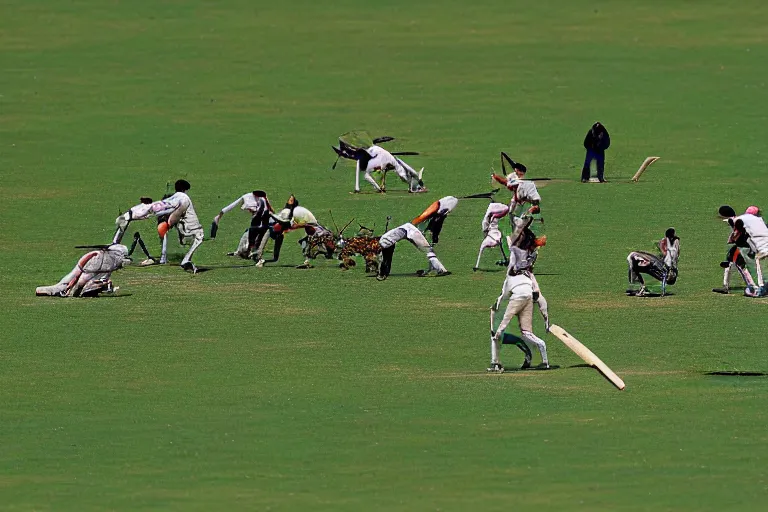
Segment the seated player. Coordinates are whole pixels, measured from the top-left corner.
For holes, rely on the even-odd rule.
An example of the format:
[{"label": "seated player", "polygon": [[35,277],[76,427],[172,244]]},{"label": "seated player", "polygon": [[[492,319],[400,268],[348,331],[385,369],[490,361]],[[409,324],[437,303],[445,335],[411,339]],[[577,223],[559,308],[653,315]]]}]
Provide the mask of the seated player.
[{"label": "seated player", "polygon": [[434,270],[438,276],[444,276],[450,274],[439,260],[436,255],[433,249],[429,244],[423,234],[412,223],[407,223],[386,232],[380,237],[379,242],[382,254],[382,262],[379,268],[377,279],[381,281],[385,280],[390,274],[393,255],[397,242],[405,239],[421,250],[426,253],[429,264],[428,270],[419,270],[416,275],[425,276],[429,274]]},{"label": "seated player", "polygon": [[665,235],[657,244],[661,253],[659,256],[643,251],[633,251],[628,255],[627,260],[629,268],[628,275],[630,286],[636,283],[640,283],[640,288],[636,290],[631,288],[627,290],[627,294],[633,296],[649,296],[642,274],[647,274],[661,282],[662,296],[666,293],[666,285],[675,285],[678,275],[677,269],[680,247],[680,239],[676,235],[674,227],[666,230]]},{"label": "seated player", "polygon": [[55,285],[37,287],[36,296],[75,297],[94,297],[101,293],[111,293],[117,291],[110,278],[112,273],[130,263],[128,256],[128,248],[120,244],[112,244],[86,253],[80,258],[72,271],[65,276]]}]

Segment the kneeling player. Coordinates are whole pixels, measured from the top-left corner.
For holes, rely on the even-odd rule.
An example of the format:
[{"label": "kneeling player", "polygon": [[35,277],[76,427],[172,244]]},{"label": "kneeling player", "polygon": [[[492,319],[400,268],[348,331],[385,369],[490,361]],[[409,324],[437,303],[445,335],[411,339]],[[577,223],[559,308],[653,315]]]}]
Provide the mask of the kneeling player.
[{"label": "kneeling player", "polygon": [[56,285],[36,287],[36,295],[41,296],[72,297],[94,297],[101,293],[110,293],[117,290],[110,279],[111,273],[130,263],[128,256],[128,248],[120,244],[114,244],[88,252],[79,259],[74,269],[60,280]]},{"label": "kneeling player", "polygon": [[642,274],[646,274],[660,281],[662,289],[661,295],[666,294],[666,285],[674,285],[678,276],[677,268],[680,248],[680,243],[674,228],[670,228],[665,231],[665,236],[657,244],[662,255],[658,256],[644,251],[632,251],[627,258],[629,268],[628,275],[630,286],[636,283],[640,283],[639,290],[628,289],[626,294],[634,296],[647,296],[648,294]]},{"label": "kneeling player", "polygon": [[437,272],[437,276],[442,276],[450,274],[439,260],[434,251],[422,233],[412,223],[407,223],[386,232],[380,237],[379,241],[382,251],[382,262],[379,268],[377,279],[381,281],[386,279],[390,273],[393,254],[397,243],[405,238],[426,254],[429,264],[428,270],[421,270],[416,273],[420,276],[426,276],[433,270]]}]

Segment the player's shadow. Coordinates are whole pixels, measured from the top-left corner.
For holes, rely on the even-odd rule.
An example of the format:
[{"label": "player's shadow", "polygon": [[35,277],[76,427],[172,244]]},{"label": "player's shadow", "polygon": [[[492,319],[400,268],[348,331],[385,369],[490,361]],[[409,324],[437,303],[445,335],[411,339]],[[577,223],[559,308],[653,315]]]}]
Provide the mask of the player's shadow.
[{"label": "player's shadow", "polygon": [[754,371],[712,371],[710,372],[704,372],[704,375],[711,376],[723,376],[746,377],[760,377],[767,376],[768,374],[764,372]]},{"label": "player's shadow", "polygon": [[133,295],[133,293],[120,293],[116,294],[104,294],[100,295],[97,297],[92,297],[90,298],[107,299],[114,299],[118,298],[129,297]]}]

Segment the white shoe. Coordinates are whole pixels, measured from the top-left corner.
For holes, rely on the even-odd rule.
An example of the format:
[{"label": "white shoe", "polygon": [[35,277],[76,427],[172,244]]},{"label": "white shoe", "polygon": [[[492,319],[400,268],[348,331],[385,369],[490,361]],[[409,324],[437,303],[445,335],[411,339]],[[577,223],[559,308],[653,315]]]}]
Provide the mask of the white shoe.
[{"label": "white shoe", "polygon": [[255,265],[255,266],[260,268],[264,267],[265,261],[264,259],[260,259]]},{"label": "white shoe", "polygon": [[144,260],[139,264],[139,265],[143,267],[154,265],[159,263],[155,259],[149,258]]}]

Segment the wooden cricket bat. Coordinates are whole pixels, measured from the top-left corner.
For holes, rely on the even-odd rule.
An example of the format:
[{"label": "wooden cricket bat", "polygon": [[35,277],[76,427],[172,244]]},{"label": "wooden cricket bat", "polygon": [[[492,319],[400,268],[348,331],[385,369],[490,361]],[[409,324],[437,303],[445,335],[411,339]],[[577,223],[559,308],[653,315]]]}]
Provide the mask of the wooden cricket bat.
[{"label": "wooden cricket bat", "polygon": [[637,171],[632,178],[633,183],[638,181],[640,177],[651,164],[660,159],[660,157],[654,156],[650,156],[645,159]]},{"label": "wooden cricket bat", "polygon": [[620,390],[625,389],[625,384],[621,378],[617,375],[601,360],[583,344],[558,325],[552,324],[549,331],[559,339],[570,349],[582,359],[587,364],[596,368]]}]

